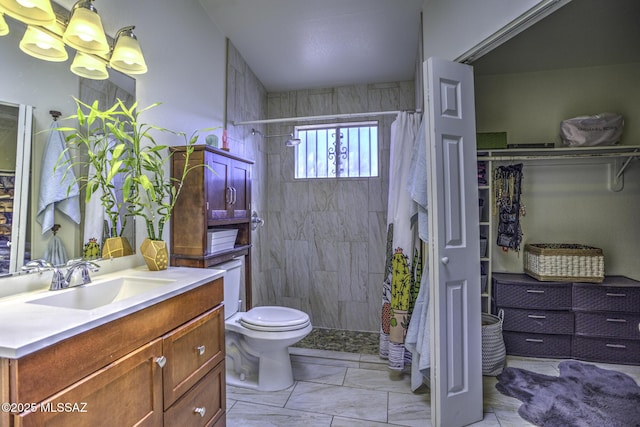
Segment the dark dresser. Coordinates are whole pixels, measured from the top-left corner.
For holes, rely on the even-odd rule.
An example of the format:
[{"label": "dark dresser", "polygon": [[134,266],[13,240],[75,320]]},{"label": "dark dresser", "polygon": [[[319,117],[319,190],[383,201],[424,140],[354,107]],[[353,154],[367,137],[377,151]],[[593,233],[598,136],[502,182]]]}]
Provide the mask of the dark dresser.
[{"label": "dark dresser", "polygon": [[604,363],[640,364],[640,282],[621,276],[607,276],[602,284],[557,282],[542,282],[523,274],[496,273],[493,277],[494,281],[496,310],[504,309],[503,331],[507,353],[512,355],[536,357],[571,358]]},{"label": "dark dresser", "polygon": [[493,274],[496,310],[504,309],[503,334],[507,353],[512,355],[536,357],[567,358],[571,357],[574,328],[574,315],[572,311],[572,284],[564,282],[541,282],[523,274],[515,274],[495,273]]},{"label": "dark dresser", "polygon": [[573,283],[573,309],[575,317],[575,332],[573,357],[590,361],[629,364],[640,364],[640,282],[621,276],[607,276],[602,284]]}]

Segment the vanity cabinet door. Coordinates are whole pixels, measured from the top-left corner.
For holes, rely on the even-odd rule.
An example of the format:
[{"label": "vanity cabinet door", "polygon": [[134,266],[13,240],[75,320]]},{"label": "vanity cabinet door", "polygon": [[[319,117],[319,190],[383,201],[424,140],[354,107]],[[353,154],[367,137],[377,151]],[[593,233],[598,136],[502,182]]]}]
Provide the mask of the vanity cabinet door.
[{"label": "vanity cabinet door", "polygon": [[163,339],[163,347],[167,362],[163,370],[164,392],[164,409],[168,409],[180,396],[184,394],[214,367],[224,360],[224,321],[222,305],[202,315],[167,335]]},{"label": "vanity cabinet door", "polygon": [[157,339],[109,365],[40,403],[37,411],[14,415],[14,427],[46,426],[51,427],[141,426],[157,427],[163,424],[162,368],[156,363],[156,358],[162,356],[162,341]]}]

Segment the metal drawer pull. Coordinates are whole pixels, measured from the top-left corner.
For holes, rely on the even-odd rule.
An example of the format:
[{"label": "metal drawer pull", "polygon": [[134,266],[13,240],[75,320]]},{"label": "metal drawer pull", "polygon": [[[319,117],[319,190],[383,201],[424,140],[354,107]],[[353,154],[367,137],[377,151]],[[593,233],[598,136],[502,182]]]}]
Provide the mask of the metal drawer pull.
[{"label": "metal drawer pull", "polygon": [[165,365],[167,361],[166,357],[163,355],[164,356],[157,357],[155,360],[155,361],[160,368],[163,368]]},{"label": "metal drawer pull", "polygon": [[618,344],[606,344],[606,347],[611,348],[621,349],[625,349],[628,348],[624,345]]},{"label": "metal drawer pull", "polygon": [[546,292],[543,290],[527,289],[527,291],[525,292],[530,293],[543,294]]},{"label": "metal drawer pull", "polygon": [[206,350],[206,349],[205,345],[199,345],[201,346],[197,346],[196,349],[199,355],[204,355]]},{"label": "metal drawer pull", "polygon": [[528,342],[537,343],[542,343],[545,342],[541,339],[532,339],[528,338],[524,341]]},{"label": "metal drawer pull", "polygon": [[197,407],[195,408],[194,409],[194,413],[198,414],[202,417],[204,417],[206,412],[206,408],[204,407]]},{"label": "metal drawer pull", "polygon": [[544,315],[531,315],[531,314],[527,316],[528,318],[535,319],[546,319],[546,316]]},{"label": "metal drawer pull", "polygon": [[606,293],[606,296],[611,297],[626,297],[626,294],[614,293]]},{"label": "metal drawer pull", "polygon": [[625,319],[619,319],[607,318],[606,321],[608,322],[621,323],[625,323],[628,321]]}]

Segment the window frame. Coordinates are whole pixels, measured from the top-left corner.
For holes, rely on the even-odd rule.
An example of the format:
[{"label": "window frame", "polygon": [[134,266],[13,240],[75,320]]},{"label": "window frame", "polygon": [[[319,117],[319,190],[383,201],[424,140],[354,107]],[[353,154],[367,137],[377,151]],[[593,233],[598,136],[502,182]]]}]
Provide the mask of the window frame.
[{"label": "window frame", "polygon": [[[299,168],[299,151],[301,146],[306,147],[306,140],[294,147],[294,180],[315,179],[359,179],[380,178],[380,124],[379,120],[370,120],[366,121],[330,123],[307,125],[299,125],[294,127],[295,136],[299,139],[301,131],[318,130],[332,131],[335,129],[336,133],[342,132],[347,129],[375,128],[375,141],[369,138],[368,142],[369,162],[369,174],[362,175],[360,164],[358,164],[358,176],[350,176],[348,171],[344,174],[344,167],[340,167],[346,155],[347,164],[347,168],[349,163],[349,154],[348,147],[345,151],[341,148],[336,148],[334,152],[330,152],[328,146],[326,147],[327,155],[325,156],[327,169],[333,165],[335,171],[335,175],[328,174],[325,176],[318,176],[317,171],[314,176],[309,176],[307,167],[308,163],[305,166],[305,176],[301,177],[297,176]],[[372,146],[375,142],[375,159],[374,160]],[[332,163],[329,161],[333,155],[335,158]],[[375,174],[372,173],[375,168]],[[342,147],[343,143],[339,144]]]}]

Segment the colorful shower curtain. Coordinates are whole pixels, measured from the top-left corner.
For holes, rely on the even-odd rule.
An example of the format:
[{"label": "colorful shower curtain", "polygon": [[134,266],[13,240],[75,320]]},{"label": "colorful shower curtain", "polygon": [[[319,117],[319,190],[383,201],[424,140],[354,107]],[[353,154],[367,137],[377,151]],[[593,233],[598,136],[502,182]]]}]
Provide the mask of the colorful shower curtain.
[{"label": "colorful shower curtain", "polygon": [[383,285],[383,299],[380,338],[380,356],[389,360],[389,369],[401,371],[411,362],[411,353],[405,350],[405,339],[413,307],[418,295],[422,271],[421,243],[417,233],[417,206],[413,201],[407,185],[412,164],[412,156],[415,140],[420,126],[421,114],[400,112],[391,127],[389,186],[389,193],[387,213],[387,231],[385,277]]}]

